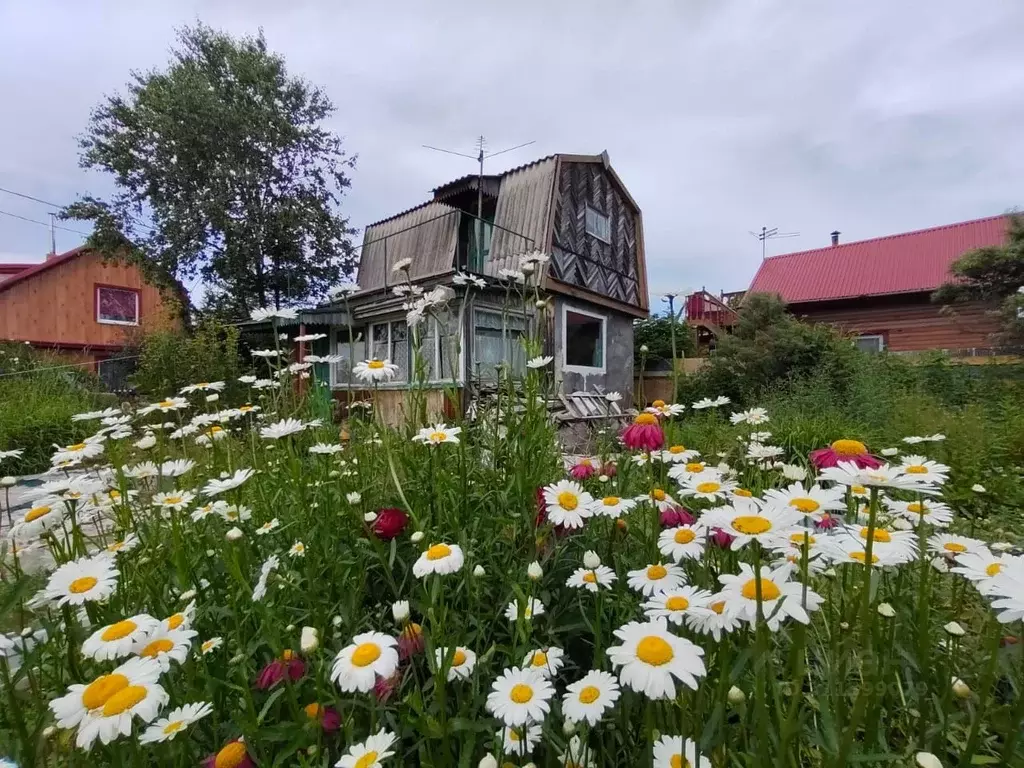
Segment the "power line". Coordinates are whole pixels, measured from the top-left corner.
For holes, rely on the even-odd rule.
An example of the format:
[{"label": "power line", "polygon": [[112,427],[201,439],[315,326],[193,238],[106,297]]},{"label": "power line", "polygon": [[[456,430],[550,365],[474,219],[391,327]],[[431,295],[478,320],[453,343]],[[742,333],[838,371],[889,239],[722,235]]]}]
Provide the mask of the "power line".
[{"label": "power line", "polygon": [[[49,228],[51,227],[50,223],[40,221],[2,210],[0,210],[0,214],[9,216],[27,222],[43,226]],[[58,229],[80,235],[84,237],[90,237],[89,233],[87,233],[54,224],[52,227]]]},{"label": "power line", "polygon": [[114,362],[138,359],[141,355],[135,355],[118,358],[110,358],[99,361],[87,361],[63,365],[39,368],[34,368],[4,373],[0,373],[0,377],[5,377],[21,375],[27,375],[46,371],[50,371],[85,366],[90,366],[99,363]]},{"label": "power line", "polygon": [[5,188],[0,187],[0,191],[9,194],[25,199],[40,203],[55,208],[61,208],[64,206],[29,195]]}]

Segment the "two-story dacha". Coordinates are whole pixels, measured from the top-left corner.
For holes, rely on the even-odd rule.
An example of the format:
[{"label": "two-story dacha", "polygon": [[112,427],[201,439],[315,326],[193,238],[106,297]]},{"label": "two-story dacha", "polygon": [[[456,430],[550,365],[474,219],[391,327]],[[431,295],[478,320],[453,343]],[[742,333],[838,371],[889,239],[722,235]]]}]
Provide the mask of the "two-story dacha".
[{"label": "two-story dacha", "polygon": [[[330,382],[337,391],[367,388],[350,374],[353,362],[372,357],[390,360],[400,367],[396,379],[381,390],[393,392],[393,408],[401,406],[401,390],[408,388],[413,366],[403,287],[410,282],[428,291],[439,285],[451,286],[454,294],[443,322],[433,317],[416,326],[433,390],[428,395],[428,409],[443,412],[443,388],[454,381],[462,389],[492,382],[503,364],[518,374],[526,369],[521,338],[536,326],[563,393],[618,391],[628,403],[633,383],[633,320],[649,314],[641,211],[610,163],[607,153],[596,155],[557,154],[493,175],[462,177],[434,189],[431,200],[366,227],[361,251],[357,293],[299,316],[305,333],[327,332],[329,336],[311,349],[311,353],[341,355],[342,361],[330,367]],[[510,277],[538,252],[550,257],[527,281],[537,281],[548,302],[539,309],[533,300],[508,303]],[[487,286],[459,285],[455,278],[460,273],[472,275]]]}]

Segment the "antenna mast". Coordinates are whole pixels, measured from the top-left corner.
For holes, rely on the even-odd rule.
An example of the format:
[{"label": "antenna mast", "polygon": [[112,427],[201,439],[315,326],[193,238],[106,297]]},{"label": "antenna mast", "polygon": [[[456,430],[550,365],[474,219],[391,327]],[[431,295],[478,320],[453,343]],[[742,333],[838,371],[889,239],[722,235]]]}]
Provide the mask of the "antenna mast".
[{"label": "antenna mast", "polygon": [[798,237],[801,233],[797,232],[784,232],[780,233],[777,227],[769,229],[763,225],[760,232],[748,231],[750,235],[754,236],[761,242],[762,250],[762,260],[766,259],[766,242],[771,239]]}]

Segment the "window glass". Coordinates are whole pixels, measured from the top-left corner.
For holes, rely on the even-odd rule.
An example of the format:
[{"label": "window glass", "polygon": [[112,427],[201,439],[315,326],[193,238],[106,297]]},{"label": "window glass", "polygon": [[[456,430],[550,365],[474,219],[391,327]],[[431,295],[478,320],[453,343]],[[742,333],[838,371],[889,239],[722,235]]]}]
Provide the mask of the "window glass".
[{"label": "window glass", "polygon": [[881,352],[884,348],[884,339],[882,335],[864,335],[856,338],[854,341],[855,346],[859,349],[866,352]]},{"label": "window glass", "polygon": [[503,332],[503,315],[497,312],[477,311],[474,316],[474,373],[482,378],[496,378],[499,364],[508,365],[515,376],[521,376],[525,371],[525,351],[523,347],[522,340],[526,333],[526,325],[525,318],[519,315],[505,315]]},{"label": "window glass", "polygon": [[97,318],[98,322],[138,325],[138,292],[134,290],[104,287],[97,287]]},{"label": "window glass", "polygon": [[585,227],[587,234],[595,237],[605,242],[610,242],[610,217],[587,205],[586,210]]},{"label": "window glass", "polygon": [[409,359],[410,355],[408,333],[408,328],[404,321],[396,321],[391,323],[391,349],[390,360],[397,365],[399,369],[394,381],[409,381]]},{"label": "window glass", "polygon": [[602,368],[604,364],[604,319],[566,309],[565,314],[565,365],[572,366],[594,368]]}]

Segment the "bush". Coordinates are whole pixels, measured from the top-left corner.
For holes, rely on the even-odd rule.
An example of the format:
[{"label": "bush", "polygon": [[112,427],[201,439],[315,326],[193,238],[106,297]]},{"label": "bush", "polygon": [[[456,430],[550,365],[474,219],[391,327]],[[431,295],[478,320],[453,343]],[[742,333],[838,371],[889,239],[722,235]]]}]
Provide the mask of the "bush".
[{"label": "bush", "polygon": [[174,331],[161,331],[145,335],[139,343],[139,365],[131,381],[140,394],[154,396],[179,391],[184,386],[202,381],[226,381],[230,387],[236,385],[239,372],[239,332],[237,328],[212,319],[206,319],[195,327],[191,334]]},{"label": "bush", "polygon": [[[634,323],[634,365],[638,366],[645,360],[647,369],[671,368],[672,350],[671,336],[672,332],[672,321],[667,317],[652,316],[651,318]],[[679,357],[692,356],[696,353],[696,342],[693,330],[690,326],[677,321],[675,325],[676,341],[676,352]],[[647,346],[647,353],[641,353],[641,346]]]}]

